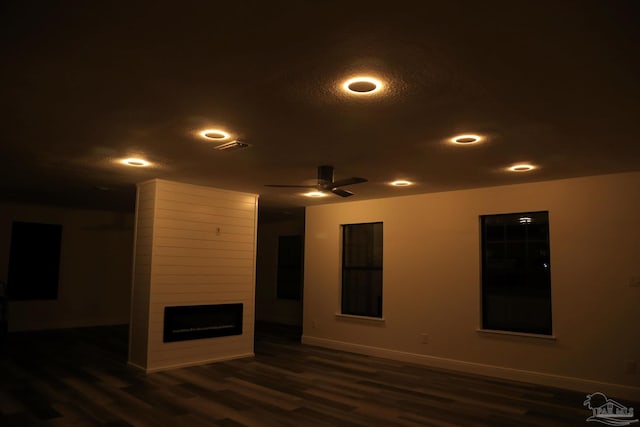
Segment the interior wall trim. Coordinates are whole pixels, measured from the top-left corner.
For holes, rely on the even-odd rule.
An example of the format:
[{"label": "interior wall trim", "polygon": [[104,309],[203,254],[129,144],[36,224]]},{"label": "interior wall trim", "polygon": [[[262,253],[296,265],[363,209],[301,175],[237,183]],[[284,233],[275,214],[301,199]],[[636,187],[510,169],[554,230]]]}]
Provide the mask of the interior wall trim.
[{"label": "interior wall trim", "polygon": [[636,387],[573,377],[562,376],[553,374],[502,367],[433,356],[407,352],[340,341],[306,335],[302,335],[302,344],[328,348],[405,362],[418,364],[436,368],[452,370],[473,374],[487,376],[509,380],[527,382],[535,384],[579,391],[589,394],[598,391],[612,397],[631,400],[636,402],[640,401],[640,387]]},{"label": "interior wall trim", "polygon": [[130,361],[126,363],[131,366],[141,370],[148,374],[157,372],[164,371],[181,368],[204,365],[212,363],[220,362],[244,358],[255,357],[255,353],[251,352],[237,355],[225,356],[181,363],[156,366],[152,368],[144,368]]}]

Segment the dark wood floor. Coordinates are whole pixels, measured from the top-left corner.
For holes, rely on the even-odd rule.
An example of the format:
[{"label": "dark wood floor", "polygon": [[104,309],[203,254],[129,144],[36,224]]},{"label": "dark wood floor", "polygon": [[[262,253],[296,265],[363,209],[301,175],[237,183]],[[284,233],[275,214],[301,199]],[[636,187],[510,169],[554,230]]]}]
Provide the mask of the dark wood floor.
[{"label": "dark wood floor", "polygon": [[582,406],[585,394],[438,370],[371,357],[300,345],[287,329],[266,327],[256,334],[256,357],[147,375],[126,366],[128,328],[121,326],[10,334],[7,348],[0,360],[0,426],[106,426],[446,426],[571,426],[586,425],[585,419],[591,414]]}]

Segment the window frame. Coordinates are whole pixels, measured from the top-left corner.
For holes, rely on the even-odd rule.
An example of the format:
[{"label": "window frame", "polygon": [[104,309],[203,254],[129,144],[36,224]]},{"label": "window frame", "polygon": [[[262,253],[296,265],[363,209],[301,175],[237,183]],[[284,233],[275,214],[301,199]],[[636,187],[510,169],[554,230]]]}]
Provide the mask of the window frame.
[{"label": "window frame", "polygon": [[[551,267],[551,237],[550,214],[548,210],[540,210],[538,211],[516,212],[480,215],[479,219],[480,233],[480,327],[479,331],[493,333],[500,333],[510,335],[519,335],[536,336],[546,338],[555,338],[553,330],[554,325],[553,318]],[[528,217],[531,222],[531,216],[539,216],[542,214],[546,217],[544,239],[530,237],[528,227],[525,231],[525,239],[509,239],[507,230],[508,224],[504,222],[504,236],[502,240],[505,246],[503,261],[507,259],[509,243],[513,244],[520,243],[525,249],[525,257],[514,255],[512,257],[523,264],[516,269],[512,267],[511,272],[516,272],[522,276],[516,281],[524,295],[524,299],[534,300],[533,296],[526,294],[536,290],[542,294],[544,300],[534,312],[539,320],[530,322],[524,325],[512,316],[505,316],[509,319],[502,321],[511,324],[495,326],[498,322],[486,319],[489,311],[487,297],[491,293],[487,288],[493,287],[494,293],[497,286],[495,281],[492,287],[487,284],[488,267],[487,249],[488,243],[497,243],[498,240],[491,241],[486,237],[487,230],[486,219],[493,217],[511,217],[522,219]],[[543,280],[533,278],[534,273],[531,268],[533,258],[530,254],[530,248],[537,246],[543,250],[546,261],[542,265],[546,271]],[[506,304],[516,305],[514,298],[517,290],[507,287],[503,296],[506,300],[510,300]],[[521,222],[517,225],[528,226],[529,222],[525,223]],[[542,284],[540,289],[535,288]],[[494,307],[494,317],[496,312]]]},{"label": "window frame", "polygon": [[[357,223],[341,224],[340,229],[341,264],[340,269],[340,306],[339,315],[345,317],[350,317],[375,320],[383,320],[384,306],[383,302],[384,284],[384,279],[383,275],[384,267],[384,230],[383,221],[370,221]],[[380,225],[379,267],[375,266],[365,267],[346,267],[347,252],[346,231],[347,227],[353,226],[372,225],[379,225]],[[379,273],[379,283],[380,288],[379,292],[377,309],[373,308],[373,304],[369,306],[365,313],[349,309],[348,305],[353,304],[345,304],[345,300],[348,296],[345,287],[348,275],[344,274],[347,270],[374,271]],[[377,286],[369,282],[368,287]],[[375,239],[375,234],[372,234],[370,238]],[[375,253],[375,246],[371,251]]]}]

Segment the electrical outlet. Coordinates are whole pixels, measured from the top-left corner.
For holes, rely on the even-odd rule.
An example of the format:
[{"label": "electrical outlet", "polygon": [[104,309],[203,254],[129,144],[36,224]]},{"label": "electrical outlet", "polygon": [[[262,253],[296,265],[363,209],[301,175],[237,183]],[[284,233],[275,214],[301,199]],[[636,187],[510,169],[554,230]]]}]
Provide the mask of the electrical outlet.
[{"label": "electrical outlet", "polygon": [[314,330],[317,326],[317,324],[316,320],[312,320],[311,325],[313,329],[314,327]]},{"label": "electrical outlet", "polygon": [[429,340],[429,335],[425,333],[422,333],[421,336],[421,343],[424,344],[428,344]]},{"label": "electrical outlet", "polygon": [[625,372],[628,374],[636,374],[637,372],[637,362],[634,360],[626,360],[625,363]]}]

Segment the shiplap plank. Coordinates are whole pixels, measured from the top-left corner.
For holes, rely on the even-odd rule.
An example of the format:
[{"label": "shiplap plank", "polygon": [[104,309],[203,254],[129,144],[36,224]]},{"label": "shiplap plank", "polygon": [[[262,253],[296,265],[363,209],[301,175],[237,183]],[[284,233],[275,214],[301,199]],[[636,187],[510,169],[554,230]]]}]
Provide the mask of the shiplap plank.
[{"label": "shiplap plank", "polygon": [[170,219],[155,217],[155,228],[160,229],[170,229],[190,231],[197,231],[201,233],[212,233],[216,236],[220,236],[230,234],[241,234],[252,235],[254,228],[253,224],[247,225],[224,225],[213,222],[196,222],[185,219]]},{"label": "shiplap plank", "polygon": [[139,256],[147,256],[151,257],[152,249],[151,245],[136,245],[135,251],[136,257]]},{"label": "shiplap plank", "polygon": [[148,263],[141,263],[135,265],[134,275],[134,279],[139,280],[149,280],[149,276],[151,272],[151,265]]},{"label": "shiplap plank", "polygon": [[[248,348],[251,338],[246,334],[236,336],[211,338],[200,340],[194,340],[170,343],[163,343],[161,336],[155,337],[151,337],[151,348],[162,348],[162,351],[153,352],[151,357],[158,361],[188,362],[194,358],[198,359],[218,357],[222,355],[229,355],[234,353],[250,352],[253,348]],[[217,350],[214,352],[211,351],[212,348]]]},{"label": "shiplap plank", "polygon": [[218,268],[223,267],[237,267],[252,268],[253,264],[253,257],[247,256],[246,253],[244,257],[217,257],[195,256],[190,257],[160,256],[158,255],[154,256],[154,263],[159,265],[168,266],[174,266],[185,267],[189,266],[196,267],[214,267]]},{"label": "shiplap plank", "polygon": [[156,300],[166,300],[165,297],[170,295],[172,299],[170,302],[173,305],[193,305],[206,304],[202,301],[212,300],[215,298],[216,303],[234,303],[238,301],[242,302],[246,295],[247,290],[242,288],[231,291],[222,291],[214,290],[209,292],[203,289],[190,291],[190,290],[180,292],[177,295],[174,290],[165,292],[163,292],[154,288]]},{"label": "shiplap plank", "polygon": [[137,200],[138,204],[138,206],[145,208],[150,204],[153,204],[155,200],[155,195],[153,191],[147,191],[146,189],[142,189]]},{"label": "shiplap plank", "polygon": [[177,193],[162,193],[156,200],[162,203],[162,206],[169,208],[180,208],[188,211],[191,205],[223,209],[237,210],[249,212],[253,209],[254,203],[240,203],[229,200],[220,200],[213,198],[205,198],[197,196],[188,195],[175,192]]},{"label": "shiplap plank", "polygon": [[180,341],[169,343],[163,343],[161,334],[150,337],[150,342],[155,345],[163,347],[163,352],[155,356],[157,357],[163,353],[167,354],[172,353],[184,353],[185,350],[192,350],[200,353],[205,352],[207,348],[214,346],[223,347],[230,347],[244,342],[251,338],[244,334],[238,335],[184,341]]},{"label": "shiplap plank", "polygon": [[163,228],[159,227],[155,229],[155,237],[162,238],[172,238],[189,239],[197,241],[206,241],[208,242],[217,241],[233,243],[252,243],[256,240],[252,231],[245,231],[241,234],[236,234],[228,232],[223,232],[219,235],[217,235],[215,230],[206,230],[202,231],[196,230],[186,230],[170,228]]},{"label": "shiplap plank", "polygon": [[217,354],[222,350],[227,350],[233,347],[246,347],[246,345],[251,338],[245,332],[243,327],[243,335],[221,337],[165,343],[162,340],[162,334],[150,335],[150,347],[155,347],[156,350],[162,350],[153,352],[152,358],[167,360],[170,356],[172,357],[181,358],[186,355],[193,355],[215,357],[218,355],[209,350],[217,347]]},{"label": "shiplap plank", "polygon": [[230,303],[238,301],[247,303],[246,298],[246,293],[250,290],[251,284],[235,285],[231,286],[227,285],[222,289],[216,289],[211,287],[191,288],[185,289],[182,287],[170,290],[166,288],[158,290],[154,286],[154,303],[160,302],[169,305],[195,305],[206,304],[202,301],[212,300],[218,302]]},{"label": "shiplap plank", "polygon": [[155,215],[155,199],[151,198],[153,199],[148,199],[143,201],[139,201],[136,209],[137,215],[142,216],[149,217]]},{"label": "shiplap plank", "polygon": [[205,267],[197,266],[165,265],[152,265],[151,275],[158,276],[168,274],[174,275],[177,274],[185,276],[200,275],[223,276],[230,275],[232,276],[242,274],[251,274],[253,270],[251,267],[229,267],[203,266]]},{"label": "shiplap plank", "polygon": [[244,242],[216,240],[191,239],[187,239],[179,237],[170,237],[156,236],[154,243],[154,248],[164,248],[202,249],[225,250],[233,251],[236,250],[249,251],[254,252],[254,240]]},{"label": "shiplap plank", "polygon": [[245,283],[251,285],[252,283],[252,274],[236,275],[233,276],[223,274],[214,277],[210,276],[196,275],[190,276],[166,275],[158,277],[154,277],[154,284],[153,282],[154,289],[157,287],[178,285],[182,284],[201,285],[230,284],[234,284]]},{"label": "shiplap plank", "polygon": [[238,204],[243,203],[255,203],[256,197],[258,195],[203,186],[158,180],[158,189],[162,194],[175,193],[182,195],[197,196],[207,199],[224,200],[228,200]]},{"label": "shiplap plank", "polygon": [[180,204],[172,200],[157,199],[154,207],[160,212],[171,214],[187,213],[195,215],[201,215],[218,216],[222,218],[228,218],[250,219],[254,218],[254,211],[252,208],[244,206],[238,209],[230,207],[221,207],[191,203]]},{"label": "shiplap plank", "polygon": [[182,210],[156,209],[155,215],[158,220],[170,220],[189,221],[195,224],[212,224],[220,227],[227,225],[253,228],[254,224],[254,218],[248,217],[239,217],[228,212],[227,215],[223,215],[212,213],[198,213]]},{"label": "shiplap plank", "polygon": [[151,264],[151,255],[143,255],[137,252],[136,254],[136,258],[137,264],[141,266],[143,265],[147,266]]},{"label": "shiplap plank", "polygon": [[147,227],[141,227],[136,230],[136,238],[137,242],[136,246],[151,246],[151,240],[153,236],[153,228]]},{"label": "shiplap plank", "polygon": [[131,297],[130,334],[129,360],[139,366],[146,366],[148,358],[148,344],[150,301],[151,271],[151,258],[153,239],[154,206],[157,186],[155,182],[147,182],[138,185],[136,199],[136,215],[133,282]]},{"label": "shiplap plank", "polygon": [[253,259],[254,252],[250,249],[235,250],[225,249],[212,249],[192,248],[178,247],[156,246],[154,250],[154,254],[159,257],[185,257],[208,258],[218,258],[241,259],[249,258]]},{"label": "shiplap plank", "polygon": [[[229,358],[238,355],[252,352],[254,350],[249,347],[252,343],[246,338],[236,342],[214,343],[210,342],[200,346],[165,348],[168,346],[160,341],[159,346],[165,347],[162,352],[152,352],[151,362],[170,364],[172,365],[216,358]],[[221,340],[229,337],[221,337],[217,340]],[[150,346],[153,350],[153,346]]]}]

